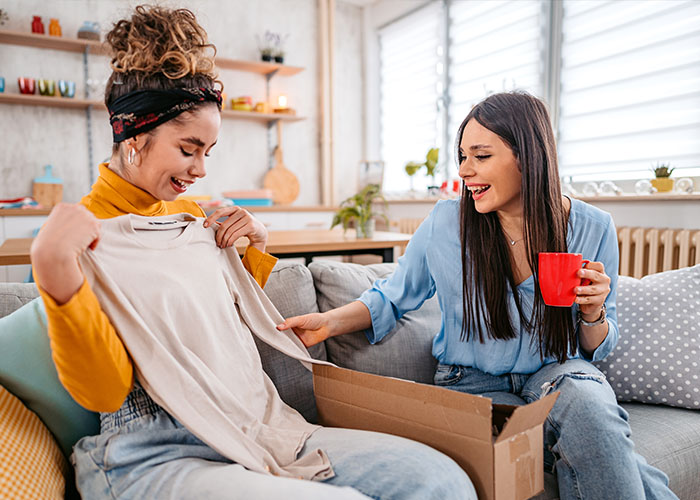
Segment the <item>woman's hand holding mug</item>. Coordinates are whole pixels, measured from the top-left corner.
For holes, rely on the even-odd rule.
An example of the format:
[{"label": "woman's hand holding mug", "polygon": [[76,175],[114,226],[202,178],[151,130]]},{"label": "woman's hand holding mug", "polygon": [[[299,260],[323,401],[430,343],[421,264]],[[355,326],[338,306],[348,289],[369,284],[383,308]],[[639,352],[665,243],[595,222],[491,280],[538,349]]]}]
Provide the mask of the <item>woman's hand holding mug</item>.
[{"label": "woman's hand holding mug", "polygon": [[538,255],[538,269],[540,290],[545,304],[552,306],[569,307],[575,303],[578,304],[584,320],[589,321],[594,321],[600,317],[602,307],[610,290],[610,277],[605,274],[603,263],[583,259],[581,254],[558,252],[543,252]]}]

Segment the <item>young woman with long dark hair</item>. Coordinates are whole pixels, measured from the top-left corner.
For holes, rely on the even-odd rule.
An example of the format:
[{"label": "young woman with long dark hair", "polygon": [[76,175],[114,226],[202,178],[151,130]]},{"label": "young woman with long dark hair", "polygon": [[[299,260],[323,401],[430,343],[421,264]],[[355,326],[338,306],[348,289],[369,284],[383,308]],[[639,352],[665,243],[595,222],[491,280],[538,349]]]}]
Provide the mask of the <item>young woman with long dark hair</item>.
[{"label": "young woman with long dark hair", "polygon": [[[436,294],[443,317],[433,341],[433,354],[439,361],[434,379],[439,386],[492,398],[495,403],[522,404],[536,400],[555,390],[561,392],[544,425],[545,469],[556,474],[561,499],[673,499],[666,476],[635,453],[625,410],[621,408],[603,374],[590,363],[608,355],[617,343],[616,295],[618,250],[615,226],[609,214],[561,194],[554,137],[546,107],[539,99],[522,92],[494,94],[475,106],[459,127],[455,152],[464,185],[461,200],[440,201],[413,236],[393,275],[378,281],[356,301],[334,310],[286,319],[278,328],[292,328],[308,347],[332,336],[365,329],[369,343],[376,343],[389,333],[402,315],[421,306],[425,300]],[[590,282],[577,287],[574,307],[550,307],[543,303],[538,281],[538,254],[542,252],[573,252],[591,261],[577,274]]]}]

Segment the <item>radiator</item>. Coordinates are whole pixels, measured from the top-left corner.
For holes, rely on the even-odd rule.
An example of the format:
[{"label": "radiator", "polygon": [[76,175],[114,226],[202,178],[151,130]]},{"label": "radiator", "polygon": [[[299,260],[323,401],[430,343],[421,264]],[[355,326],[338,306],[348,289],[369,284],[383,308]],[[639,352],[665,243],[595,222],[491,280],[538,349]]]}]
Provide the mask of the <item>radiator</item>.
[{"label": "radiator", "polygon": [[392,221],[391,222],[392,227],[395,227],[399,233],[411,234],[415,233],[419,225],[423,222],[424,218],[400,218],[400,219]]},{"label": "radiator", "polygon": [[619,275],[631,276],[638,278],[659,272],[700,264],[700,230],[629,227],[619,227],[617,231],[620,256],[620,262]]}]

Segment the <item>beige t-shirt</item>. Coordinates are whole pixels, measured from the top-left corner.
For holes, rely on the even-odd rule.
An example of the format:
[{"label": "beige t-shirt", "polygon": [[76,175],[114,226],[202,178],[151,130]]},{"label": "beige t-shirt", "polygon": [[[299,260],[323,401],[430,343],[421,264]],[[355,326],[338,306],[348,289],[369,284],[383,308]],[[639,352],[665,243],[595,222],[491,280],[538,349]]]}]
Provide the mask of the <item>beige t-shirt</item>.
[{"label": "beige t-shirt", "polygon": [[292,331],[278,332],[274,326],[284,320],[269,299],[243,266],[235,248],[221,249],[216,246],[214,228],[203,228],[204,219],[182,214],[159,217],[146,217],[129,214],[101,222],[102,235],[96,249],[86,251],[80,259],[80,264],[103,309],[119,334],[135,364],[137,379],[153,400],[216,451],[251,470],[286,476],[321,480],[334,476],[329,460],[321,449],[296,459],[307,438],[319,427],[305,421],[301,415],[282,401],[269,377],[265,374],[251,332],[276,349],[303,362],[308,369],[314,361]]}]

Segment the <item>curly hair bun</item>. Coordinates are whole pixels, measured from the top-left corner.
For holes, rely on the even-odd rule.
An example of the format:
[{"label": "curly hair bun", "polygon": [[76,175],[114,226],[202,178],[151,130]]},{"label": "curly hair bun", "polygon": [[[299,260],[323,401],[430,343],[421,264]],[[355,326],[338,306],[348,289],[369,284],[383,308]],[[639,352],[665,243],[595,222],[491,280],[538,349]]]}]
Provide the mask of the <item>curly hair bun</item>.
[{"label": "curly hair bun", "polygon": [[207,34],[197,21],[193,13],[187,9],[179,9],[173,10],[157,6],[140,5],[136,7],[131,18],[118,21],[106,37],[106,42],[112,51],[111,67],[115,73],[123,73],[140,74],[145,78],[159,73],[172,80],[180,79],[189,75],[201,75],[216,80],[214,57],[217,49],[208,40]]}]

